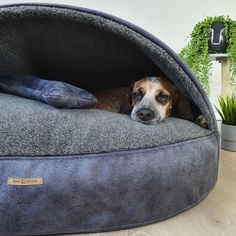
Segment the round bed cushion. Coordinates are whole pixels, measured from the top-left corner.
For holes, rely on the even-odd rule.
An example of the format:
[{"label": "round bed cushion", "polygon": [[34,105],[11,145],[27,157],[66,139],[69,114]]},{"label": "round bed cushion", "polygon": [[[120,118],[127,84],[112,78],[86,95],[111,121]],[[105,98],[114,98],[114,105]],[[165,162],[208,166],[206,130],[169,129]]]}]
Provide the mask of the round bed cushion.
[{"label": "round bed cushion", "polygon": [[133,121],[129,115],[120,114],[94,109],[58,109],[37,101],[26,99],[19,97],[0,93],[0,134],[0,156],[37,156],[60,155],[69,155],[91,153],[98,153],[115,151],[147,148],[156,147],[165,144],[169,144],[201,137],[209,136],[212,132],[186,120],[174,118],[168,118],[159,124],[153,125],[147,125]]},{"label": "round bed cushion", "polygon": [[204,129],[191,122],[171,117],[157,125],[145,125],[131,120],[130,116],[98,110],[82,110],[58,109],[42,103],[7,94],[0,93],[0,236],[7,236],[55,234],[106,231],[133,227],[164,220],[194,206],[206,197],[217,181],[219,150],[219,137],[215,117],[210,103],[205,93],[191,72],[171,49],[158,39],[139,28],[120,19],[100,12],[68,6],[37,4],[19,4],[0,7],[0,72],[4,74],[37,76],[44,79],[64,81],[92,92],[96,89],[125,86],[145,76],[165,76],[181,91],[206,118],[208,128]]}]

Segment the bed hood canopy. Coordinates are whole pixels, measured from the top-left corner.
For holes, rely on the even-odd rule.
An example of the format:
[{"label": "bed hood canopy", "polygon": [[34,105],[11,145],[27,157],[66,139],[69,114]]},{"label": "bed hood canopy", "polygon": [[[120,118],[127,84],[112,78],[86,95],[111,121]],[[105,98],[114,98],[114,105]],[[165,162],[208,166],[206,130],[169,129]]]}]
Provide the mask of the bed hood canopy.
[{"label": "bed hood canopy", "polygon": [[104,88],[123,86],[127,86],[132,82],[146,76],[166,76],[190,99],[195,103],[206,116],[211,129],[215,129],[215,125],[208,99],[191,72],[171,49],[158,39],[141,29],[123,20],[107,14],[80,8],[64,6],[56,6],[41,4],[19,4],[21,5],[3,6],[0,10],[0,72],[4,74],[29,75],[33,75],[52,80],[61,80],[89,90]]}]

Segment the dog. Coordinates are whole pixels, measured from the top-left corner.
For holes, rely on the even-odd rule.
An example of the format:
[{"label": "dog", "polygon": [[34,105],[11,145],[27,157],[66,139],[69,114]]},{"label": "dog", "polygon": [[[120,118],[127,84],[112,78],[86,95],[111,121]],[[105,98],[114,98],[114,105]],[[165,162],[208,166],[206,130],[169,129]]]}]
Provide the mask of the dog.
[{"label": "dog", "polygon": [[208,127],[207,126],[204,115],[200,113],[199,109],[182,95],[168,79],[161,77],[145,77],[133,83],[128,87],[123,87],[119,88],[95,91],[94,94],[98,100],[96,104],[89,107],[90,108],[102,109],[108,111],[126,114],[130,114],[132,120],[145,124],[155,124],[160,122],[167,117],[171,116],[192,121],[204,128]]}]

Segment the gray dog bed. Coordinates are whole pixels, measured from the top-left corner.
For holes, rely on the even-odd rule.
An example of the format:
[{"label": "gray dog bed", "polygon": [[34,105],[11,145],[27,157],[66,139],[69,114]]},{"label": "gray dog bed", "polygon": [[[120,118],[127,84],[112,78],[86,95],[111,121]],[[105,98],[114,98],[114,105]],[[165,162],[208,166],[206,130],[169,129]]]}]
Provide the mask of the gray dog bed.
[{"label": "gray dog bed", "polygon": [[94,89],[125,86],[145,76],[163,75],[169,78],[179,90],[183,92],[207,118],[208,128],[204,129],[191,122],[175,118],[169,118],[157,125],[145,125],[131,120],[130,116],[92,109],[58,109],[43,103],[7,94],[0,92],[0,235],[34,235],[106,231],[139,226],[163,220],[194,206],[207,196],[216,183],[218,166],[219,144],[217,126],[211,106],[203,90],[189,70],[167,46],[156,38],[139,28],[113,16],[90,10],[65,6],[23,4],[0,7],[0,72],[5,74],[32,75],[47,79],[64,81],[91,91]]}]

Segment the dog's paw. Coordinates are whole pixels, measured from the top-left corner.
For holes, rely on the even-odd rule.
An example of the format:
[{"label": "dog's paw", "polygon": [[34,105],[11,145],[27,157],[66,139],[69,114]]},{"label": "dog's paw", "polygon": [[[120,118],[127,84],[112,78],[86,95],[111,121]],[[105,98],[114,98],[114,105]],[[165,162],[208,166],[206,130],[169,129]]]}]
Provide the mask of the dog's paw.
[{"label": "dog's paw", "polygon": [[202,127],[203,128],[207,128],[208,127],[205,116],[202,114],[200,115],[196,118],[195,123]]}]

